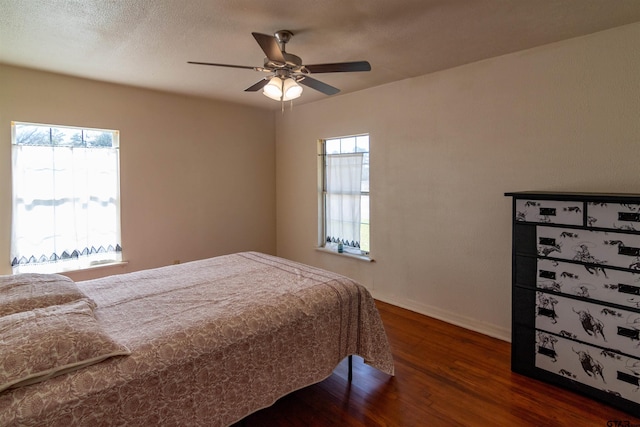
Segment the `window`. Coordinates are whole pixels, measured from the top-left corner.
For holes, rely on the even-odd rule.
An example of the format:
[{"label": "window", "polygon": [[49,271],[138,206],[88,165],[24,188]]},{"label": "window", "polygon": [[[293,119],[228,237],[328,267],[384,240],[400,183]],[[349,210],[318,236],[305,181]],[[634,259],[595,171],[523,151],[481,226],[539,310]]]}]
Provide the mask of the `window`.
[{"label": "window", "polygon": [[57,272],[88,267],[92,265],[121,261],[119,175],[119,131],[12,122],[12,174],[13,196],[11,254],[11,263],[14,273],[25,272]]},{"label": "window", "polygon": [[370,249],[369,198],[369,135],[359,135],[355,136],[327,139],[320,142],[320,149],[322,177],[321,217],[320,224],[322,239],[322,246],[329,248],[336,248],[338,244],[342,242],[345,252],[357,254],[368,254]]}]

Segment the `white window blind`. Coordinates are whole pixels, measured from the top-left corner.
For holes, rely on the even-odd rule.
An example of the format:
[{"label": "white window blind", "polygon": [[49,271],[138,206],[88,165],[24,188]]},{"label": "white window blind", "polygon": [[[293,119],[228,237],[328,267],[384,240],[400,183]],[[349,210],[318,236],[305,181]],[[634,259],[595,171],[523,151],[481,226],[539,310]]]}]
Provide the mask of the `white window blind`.
[{"label": "white window blind", "polygon": [[11,263],[14,272],[51,272],[85,268],[91,265],[121,261],[119,173],[119,131],[13,122],[12,127],[12,167],[13,193]]}]

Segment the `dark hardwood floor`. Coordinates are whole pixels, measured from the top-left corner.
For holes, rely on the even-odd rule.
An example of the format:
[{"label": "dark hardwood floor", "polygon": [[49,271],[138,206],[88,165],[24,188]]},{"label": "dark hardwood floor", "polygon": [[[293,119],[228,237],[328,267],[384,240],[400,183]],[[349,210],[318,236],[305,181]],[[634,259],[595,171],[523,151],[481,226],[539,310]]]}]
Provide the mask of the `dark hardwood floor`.
[{"label": "dark hardwood floor", "polygon": [[381,302],[377,302],[393,351],[396,375],[390,377],[362,363],[362,359],[354,357],[353,382],[347,382],[347,361],[343,361],[330,377],[322,382],[285,396],[272,406],[255,413],[242,420],[237,426],[302,426],[307,427],[324,426],[565,426],[640,427],[640,419],[574,393],[510,372],[510,344]]}]

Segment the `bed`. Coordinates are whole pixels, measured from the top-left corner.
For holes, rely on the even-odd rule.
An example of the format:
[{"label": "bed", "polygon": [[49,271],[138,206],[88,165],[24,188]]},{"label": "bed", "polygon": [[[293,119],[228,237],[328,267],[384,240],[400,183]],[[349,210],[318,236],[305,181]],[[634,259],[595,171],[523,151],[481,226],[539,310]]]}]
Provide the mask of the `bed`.
[{"label": "bed", "polygon": [[[373,300],[366,288],[343,276],[317,268],[257,252],[244,252],[171,266],[74,283],[68,278],[63,286],[48,282],[27,287],[28,298],[15,295],[19,287],[5,286],[15,292],[4,301],[15,312],[3,313],[0,299],[0,369],[6,389],[0,392],[0,425],[94,426],[105,425],[222,426],[231,424],[260,409],[269,406],[285,394],[326,379],[345,357],[359,354],[367,364],[393,376],[393,362],[384,328]],[[63,358],[74,352],[85,360],[62,360],[57,367],[19,375],[27,357],[40,364],[52,363],[53,352]],[[44,330],[37,339],[26,339],[34,325]],[[63,324],[64,333],[55,332],[60,326],[46,326],[46,319]],[[57,295],[56,290],[75,286],[71,295]],[[32,295],[36,292],[47,294],[42,301]],[[106,347],[96,351],[93,340]]]}]

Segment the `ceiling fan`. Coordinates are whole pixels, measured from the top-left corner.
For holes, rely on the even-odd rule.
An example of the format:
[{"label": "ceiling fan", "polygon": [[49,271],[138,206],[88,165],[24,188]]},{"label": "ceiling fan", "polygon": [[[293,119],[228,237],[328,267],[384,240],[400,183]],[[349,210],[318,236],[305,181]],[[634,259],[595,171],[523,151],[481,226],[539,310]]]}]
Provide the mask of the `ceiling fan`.
[{"label": "ceiling fan", "polygon": [[294,99],[300,96],[303,90],[300,84],[329,95],[337,94],[341,90],[311,77],[310,74],[321,73],[350,72],[371,71],[371,65],[366,61],[347,62],[307,65],[303,65],[301,58],[286,51],[285,46],[292,38],[293,32],[286,30],[275,31],[274,36],[253,32],[253,36],[266,55],[263,66],[259,67],[202,62],[188,61],[189,64],[203,65],[247,69],[268,73],[270,74],[244,91],[255,92],[261,89],[266,96],[278,101],[286,101]]}]

